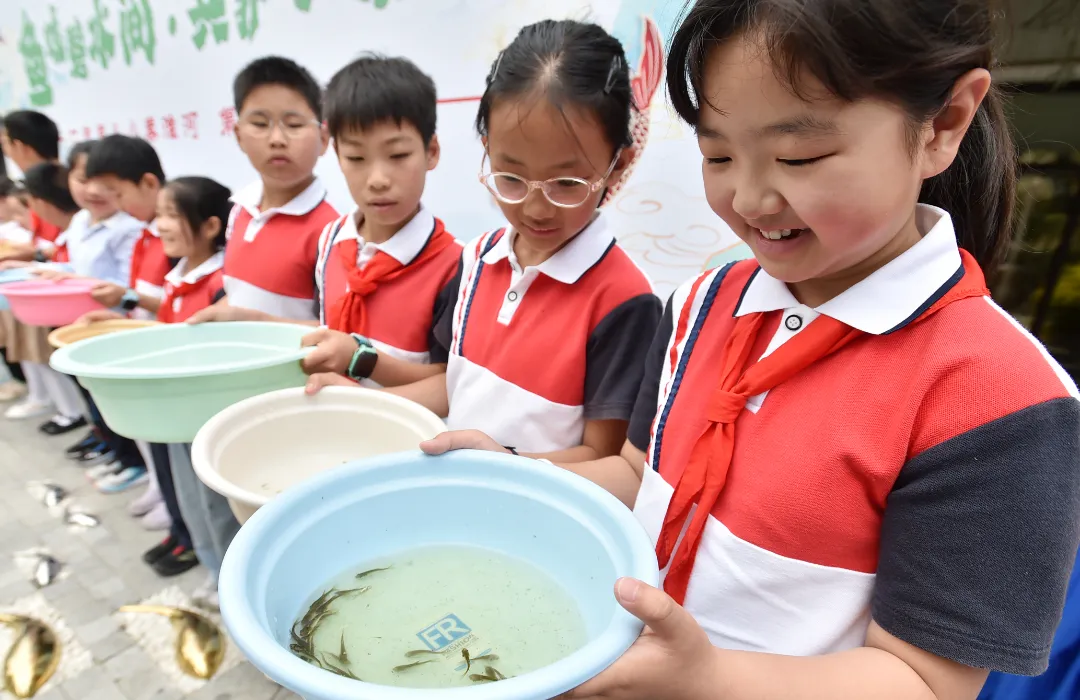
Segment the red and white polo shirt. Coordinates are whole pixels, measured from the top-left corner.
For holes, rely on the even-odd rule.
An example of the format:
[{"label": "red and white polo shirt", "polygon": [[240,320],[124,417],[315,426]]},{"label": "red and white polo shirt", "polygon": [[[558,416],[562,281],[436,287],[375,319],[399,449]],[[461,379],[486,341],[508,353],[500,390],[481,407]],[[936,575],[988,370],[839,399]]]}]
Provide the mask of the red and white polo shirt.
[{"label": "red and white polo shirt", "polygon": [[639,385],[645,355],[661,314],[661,305],[645,275],[617,244],[602,215],[545,262],[537,266],[521,268],[513,251],[514,230],[508,228],[488,233],[464,247],[455,309],[439,328],[440,340],[449,340],[447,383],[450,410],[447,422],[449,429],[480,429],[500,442],[527,452],[550,452],[581,445],[586,420],[628,420]]},{"label": "red and white polo shirt", "polygon": [[[362,269],[378,253],[389,255],[408,269],[405,274],[381,283],[365,300],[368,328],[348,331],[363,333],[379,351],[409,362],[426,363],[430,361],[435,321],[448,311],[454,301],[456,288],[445,291],[460,265],[462,246],[455,243],[421,265],[413,266],[436,232],[445,230],[442,223],[427,210],[422,209],[392,237],[383,243],[366,243],[358,235],[359,212],[355,210],[327,226],[319,239],[319,256],[316,268],[320,324],[329,325],[328,314],[348,290],[347,267],[352,266]],[[349,240],[358,241],[356,260],[344,260],[340,244]]]},{"label": "red and white polo shirt", "polygon": [[918,647],[968,665],[1031,675],[1044,669],[1080,536],[1080,409],[1076,386],[1046,350],[988,297],[963,298],[919,319],[965,275],[950,218],[943,210],[920,206],[917,219],[924,236],[916,245],[844,293],[815,309],[799,304],[787,287],[748,260],[709,271],[674,293],[651,351],[628,437],[648,458],[634,512],[656,542],[675,487],[703,430],[725,344],[737,317],[757,311],[768,314],[750,357],[765,357],[807,327],[820,314],[866,333],[748,404],[735,421],[734,455],[721,494],[706,524],[684,603],[719,647],[792,655],[824,654],[863,645],[871,617],[890,633]]},{"label": "red and white polo shirt", "polygon": [[[151,222],[148,227],[143,229],[142,235],[135,244],[132,254],[129,287],[144,296],[160,299],[164,293],[165,278],[173,264],[165,254],[155,222]],[[133,318],[149,320],[153,318],[153,314],[140,307],[134,310],[131,314]]]},{"label": "red and white polo shirt", "polygon": [[224,293],[223,265],[224,261],[224,252],[220,251],[190,271],[187,270],[187,258],[183,259],[166,275],[163,299],[158,312],[158,320],[164,323],[182,323],[199,311],[215,303]]},{"label": "red and white polo shirt", "polygon": [[337,218],[338,214],[326,200],[326,187],[316,178],[307,189],[283,207],[259,211],[263,193],[262,181],[258,181],[233,196],[235,205],[228,224],[224,268],[226,294],[231,305],[258,310],[276,316],[297,320],[316,320],[315,269],[320,234],[326,226]]}]

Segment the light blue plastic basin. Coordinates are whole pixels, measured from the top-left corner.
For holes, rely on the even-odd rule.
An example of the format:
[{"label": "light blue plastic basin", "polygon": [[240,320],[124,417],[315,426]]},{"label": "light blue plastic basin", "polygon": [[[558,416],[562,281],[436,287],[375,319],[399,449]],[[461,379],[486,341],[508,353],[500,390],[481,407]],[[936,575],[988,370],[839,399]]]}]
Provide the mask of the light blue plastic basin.
[{"label": "light blue plastic basin", "polygon": [[[303,481],[257,511],[231,543],[219,577],[220,610],[232,638],[250,662],[275,681],[308,700],[549,700],[598,674],[626,651],[642,631],[642,623],[621,608],[613,595],[616,579],[627,575],[657,586],[659,574],[652,543],[629,510],[603,489],[576,475],[534,460],[487,452],[461,451],[435,458],[411,452],[357,461]],[[446,690],[395,688],[350,680],[316,668],[288,652],[290,626],[311,601],[312,592],[346,568],[413,548],[441,544],[471,545],[489,548],[529,561],[556,579],[576,600],[585,619],[589,641],[584,648],[549,666],[509,680]]]}]

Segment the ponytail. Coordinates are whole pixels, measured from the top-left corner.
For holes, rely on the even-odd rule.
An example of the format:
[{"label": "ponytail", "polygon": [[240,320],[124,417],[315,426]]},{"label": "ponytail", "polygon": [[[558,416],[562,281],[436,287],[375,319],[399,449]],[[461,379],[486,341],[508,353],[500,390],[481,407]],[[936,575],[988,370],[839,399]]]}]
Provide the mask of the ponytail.
[{"label": "ponytail", "polygon": [[1003,95],[993,85],[978,110],[951,166],[939,175],[924,181],[918,201],[945,209],[951,215],[959,245],[975,257],[989,278],[1007,251],[1011,240],[1017,173],[1015,146],[1006,120]]}]

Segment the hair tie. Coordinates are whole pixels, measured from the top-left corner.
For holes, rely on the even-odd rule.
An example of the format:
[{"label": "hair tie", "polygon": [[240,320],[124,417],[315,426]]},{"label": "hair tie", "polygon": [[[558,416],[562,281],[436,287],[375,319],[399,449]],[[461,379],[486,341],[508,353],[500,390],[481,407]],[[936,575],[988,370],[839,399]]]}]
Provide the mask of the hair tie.
[{"label": "hair tie", "polygon": [[488,77],[487,81],[487,85],[490,86],[495,80],[498,74],[499,70],[505,51],[505,50],[500,51],[497,57],[491,72]]},{"label": "hair tie", "polygon": [[614,87],[618,76],[618,72],[621,68],[622,64],[622,60],[619,56],[615,56],[612,61],[611,64],[604,89],[604,94],[610,94]]}]

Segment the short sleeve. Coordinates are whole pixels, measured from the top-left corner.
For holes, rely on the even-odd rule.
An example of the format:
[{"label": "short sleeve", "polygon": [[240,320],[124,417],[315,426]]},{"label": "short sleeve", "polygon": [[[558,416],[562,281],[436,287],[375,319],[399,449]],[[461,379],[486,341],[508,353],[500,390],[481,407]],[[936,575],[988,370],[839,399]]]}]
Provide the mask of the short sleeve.
[{"label": "short sleeve", "polygon": [[1030,406],[961,434],[917,454],[903,466],[885,505],[880,556],[872,606],[873,619],[887,632],[919,648],[966,665],[1022,675],[1037,675],[1047,668],[1050,646],[1062,613],[1067,585],[1080,542],[1080,402],[1073,398],[1057,398]]},{"label": "short sleeve", "polygon": [[463,273],[463,263],[459,260],[456,272],[445,285],[436,297],[432,318],[432,327],[429,334],[429,351],[431,364],[447,363],[449,356],[449,350],[452,343],[453,329],[453,313]]},{"label": "short sleeve", "polygon": [[661,317],[662,309],[659,299],[653,293],[646,293],[629,299],[613,309],[594,328],[587,343],[584,403],[584,416],[586,420],[629,420],[640,384],[649,345]]},{"label": "short sleeve", "polygon": [[644,371],[631,416],[628,432],[628,440],[638,449],[644,452],[648,450],[650,440],[652,424],[656,415],[660,386],[667,347],[673,332],[673,321],[672,300],[669,298],[645,360]]}]

